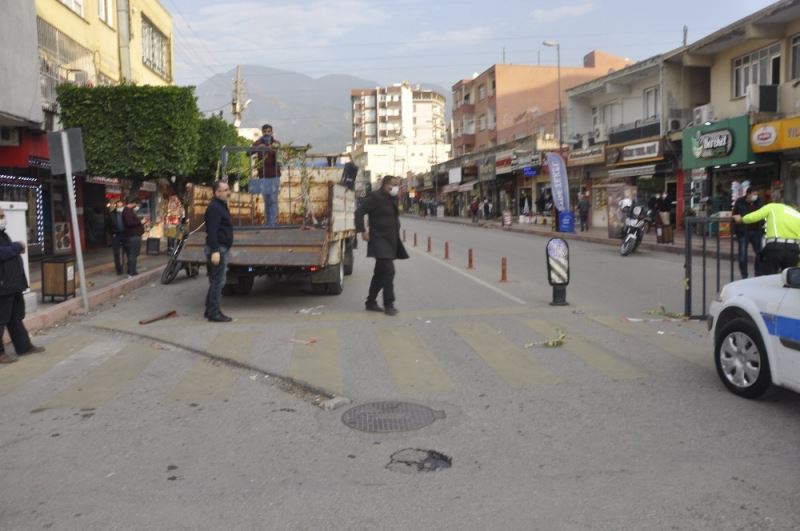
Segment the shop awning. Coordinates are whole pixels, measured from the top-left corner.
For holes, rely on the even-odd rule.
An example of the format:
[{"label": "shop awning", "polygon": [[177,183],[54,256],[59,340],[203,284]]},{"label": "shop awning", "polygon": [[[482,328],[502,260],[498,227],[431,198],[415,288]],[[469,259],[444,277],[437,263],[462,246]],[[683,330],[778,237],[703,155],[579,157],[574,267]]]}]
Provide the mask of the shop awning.
[{"label": "shop awning", "polygon": [[623,179],[624,178],[646,176],[652,176],[656,171],[656,164],[648,165],[625,168],[609,170],[608,175],[609,180]]},{"label": "shop awning", "polygon": [[442,193],[448,193],[457,192],[459,189],[461,185],[457,183],[453,183],[455,184],[449,184],[442,187],[441,190]]},{"label": "shop awning", "polygon": [[474,190],[475,185],[480,181],[475,180],[470,182],[459,185],[458,190],[460,192],[465,192]]}]

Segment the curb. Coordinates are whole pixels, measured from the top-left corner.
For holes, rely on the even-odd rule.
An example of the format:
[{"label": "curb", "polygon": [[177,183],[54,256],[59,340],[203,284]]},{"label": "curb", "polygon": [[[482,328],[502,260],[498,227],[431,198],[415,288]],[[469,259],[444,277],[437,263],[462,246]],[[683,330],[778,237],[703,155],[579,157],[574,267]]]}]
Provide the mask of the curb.
[{"label": "curb", "polygon": [[[83,302],[81,297],[76,295],[76,297],[55,305],[44,310],[35,312],[27,316],[23,322],[29,333],[33,333],[65,320],[70,316],[83,313]],[[111,300],[140,288],[160,277],[163,267],[158,268],[142,273],[132,278],[124,279],[105,287],[88,292],[90,310]]]}]

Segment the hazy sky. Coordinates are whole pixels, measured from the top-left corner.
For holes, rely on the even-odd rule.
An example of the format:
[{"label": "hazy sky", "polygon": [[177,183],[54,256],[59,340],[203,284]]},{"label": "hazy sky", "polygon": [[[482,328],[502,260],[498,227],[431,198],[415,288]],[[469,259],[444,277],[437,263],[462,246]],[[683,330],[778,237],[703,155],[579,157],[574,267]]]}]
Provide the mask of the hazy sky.
[{"label": "hazy sky", "polygon": [[507,62],[536,64],[539,51],[542,64],[556,64],[555,49],[541,47],[542,40],[555,39],[561,43],[563,65],[581,65],[583,55],[596,48],[638,61],[681,45],[683,25],[688,25],[690,43],[772,2],[765,0],[483,0],[159,0],[173,14],[177,83],[195,85],[238,64],[256,64],[305,73],[315,78],[328,74],[350,74],[385,84],[402,81],[435,83],[445,87],[501,61],[504,47]]}]

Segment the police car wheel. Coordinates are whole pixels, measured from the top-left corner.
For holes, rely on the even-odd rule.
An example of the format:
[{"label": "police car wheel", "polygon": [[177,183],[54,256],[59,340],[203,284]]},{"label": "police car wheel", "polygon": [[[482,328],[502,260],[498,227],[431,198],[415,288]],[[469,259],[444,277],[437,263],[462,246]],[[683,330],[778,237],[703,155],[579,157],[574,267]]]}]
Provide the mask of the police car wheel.
[{"label": "police car wheel", "polygon": [[718,375],[725,386],[733,393],[741,397],[751,399],[757,398],[767,391],[771,383],[771,375],[768,357],[762,338],[755,324],[748,319],[738,318],[726,324],[720,331],[715,347],[715,363]]}]

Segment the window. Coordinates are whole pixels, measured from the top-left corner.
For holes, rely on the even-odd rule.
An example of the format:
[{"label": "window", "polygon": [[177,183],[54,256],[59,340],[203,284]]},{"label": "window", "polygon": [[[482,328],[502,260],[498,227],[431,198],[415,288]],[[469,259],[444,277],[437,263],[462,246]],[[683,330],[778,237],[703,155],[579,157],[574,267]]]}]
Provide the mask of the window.
[{"label": "window", "polygon": [[644,119],[657,118],[660,114],[660,90],[658,86],[644,89],[643,96],[643,115]]},{"label": "window", "polygon": [[79,15],[83,17],[84,15],[84,0],[60,0],[62,4],[63,4],[73,11]]},{"label": "window", "polygon": [[479,101],[482,101],[486,96],[486,88],[483,84],[479,86],[479,98],[478,96]]},{"label": "window", "polygon": [[[170,70],[169,61],[169,47],[167,37],[162,33],[146,18],[142,17],[142,59],[144,64],[164,78],[169,79]],[[371,103],[374,108],[374,97]]]},{"label": "window", "polygon": [[482,114],[479,118],[479,130],[482,131],[486,129],[486,128],[487,123],[486,116]]},{"label": "window", "polygon": [[800,36],[792,37],[791,46],[791,75],[793,80],[800,78]]},{"label": "window", "polygon": [[592,121],[592,131],[598,127],[599,123],[599,110],[597,106],[593,106],[591,109]]},{"label": "window", "polygon": [[763,85],[780,84],[781,44],[775,44],[733,60],[732,69],[732,93],[734,98],[744,97],[748,86],[752,84]]},{"label": "window", "polygon": [[612,102],[602,106],[602,123],[609,127],[613,127],[622,124],[622,117],[621,106],[619,102]]},{"label": "window", "polygon": [[98,0],[98,13],[99,19],[111,27],[113,27],[113,0]]}]

